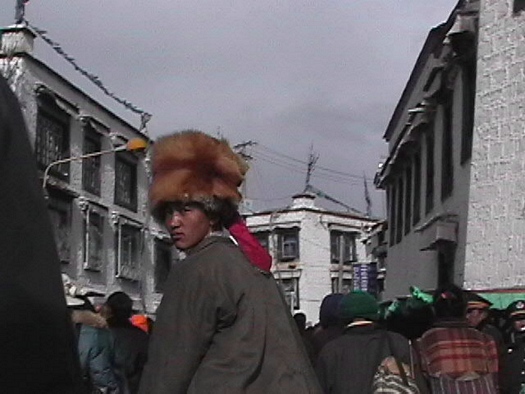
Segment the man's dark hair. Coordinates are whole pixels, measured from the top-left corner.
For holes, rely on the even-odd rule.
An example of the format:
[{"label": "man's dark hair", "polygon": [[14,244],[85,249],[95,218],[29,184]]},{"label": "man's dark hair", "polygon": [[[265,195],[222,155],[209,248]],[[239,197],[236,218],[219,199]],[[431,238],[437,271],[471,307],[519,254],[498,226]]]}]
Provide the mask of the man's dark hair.
[{"label": "man's dark hair", "polygon": [[121,291],[118,291],[111,294],[108,298],[105,303],[111,310],[113,317],[117,320],[126,320],[130,318],[132,314],[133,303],[130,297],[125,293]]},{"label": "man's dark hair", "polygon": [[449,284],[438,287],[433,296],[434,300],[433,305],[436,318],[464,318],[467,304],[466,298],[462,289],[454,284]]}]

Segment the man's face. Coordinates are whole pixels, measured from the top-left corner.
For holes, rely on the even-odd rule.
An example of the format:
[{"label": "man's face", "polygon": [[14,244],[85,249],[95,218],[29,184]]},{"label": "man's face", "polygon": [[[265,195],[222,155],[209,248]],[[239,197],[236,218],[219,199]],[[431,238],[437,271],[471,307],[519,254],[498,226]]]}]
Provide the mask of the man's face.
[{"label": "man's face", "polygon": [[525,317],[518,320],[514,320],[513,322],[514,330],[517,332],[524,332],[525,330]]},{"label": "man's face", "polygon": [[473,327],[477,327],[478,325],[482,323],[482,321],[488,317],[488,313],[485,309],[473,308],[471,309],[467,309],[466,317],[468,322],[469,326]]},{"label": "man's face", "polygon": [[213,226],[212,222],[203,211],[198,204],[192,203],[184,204],[169,204],[166,213],[165,220],[165,224],[171,236],[175,246],[180,250],[186,250],[195,246],[211,232]]}]

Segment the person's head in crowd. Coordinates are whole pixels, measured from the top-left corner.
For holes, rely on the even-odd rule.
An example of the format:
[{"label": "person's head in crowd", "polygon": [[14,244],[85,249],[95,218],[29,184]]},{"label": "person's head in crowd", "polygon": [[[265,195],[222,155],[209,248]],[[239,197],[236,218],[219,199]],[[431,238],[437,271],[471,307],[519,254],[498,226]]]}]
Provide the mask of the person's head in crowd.
[{"label": "person's head in crowd", "polygon": [[226,141],[217,139],[195,130],[185,130],[159,139],[154,146],[152,158],[153,179],[149,192],[150,205],[153,216],[168,229],[176,247],[184,251],[191,249],[212,232],[219,230],[235,213],[241,198],[238,188],[244,179],[247,168],[246,164],[230,147]]},{"label": "person's head in crowd", "polygon": [[464,292],[461,288],[453,284],[447,284],[437,288],[433,295],[433,306],[435,315],[437,319],[465,319],[465,316],[467,304]]},{"label": "person's head in crowd", "polygon": [[304,312],[296,312],[293,316],[293,318],[298,328],[300,333],[303,334],[306,330],[306,316]]},{"label": "person's head in crowd", "polygon": [[467,302],[466,316],[469,326],[476,328],[488,319],[489,315],[489,310],[492,305],[492,303],[478,294],[471,291],[465,291],[465,295]]},{"label": "person's head in crowd", "polygon": [[321,304],[319,312],[319,320],[321,327],[326,328],[332,326],[342,325],[341,320],[339,314],[339,306],[342,299],[344,295],[340,293],[333,293],[325,296]]},{"label": "person's head in crowd", "polygon": [[113,292],[108,298],[102,307],[100,312],[106,319],[110,325],[122,323],[128,323],[133,311],[133,302],[129,296],[125,293],[121,291]]},{"label": "person's head in crowd", "polygon": [[525,300],[518,300],[513,302],[508,306],[506,310],[508,319],[511,321],[513,330],[520,333],[525,333]]},{"label": "person's head in crowd", "polygon": [[375,297],[369,293],[359,290],[355,290],[343,296],[339,305],[339,312],[340,318],[343,324],[349,324],[358,321],[377,321],[379,317],[379,306]]}]

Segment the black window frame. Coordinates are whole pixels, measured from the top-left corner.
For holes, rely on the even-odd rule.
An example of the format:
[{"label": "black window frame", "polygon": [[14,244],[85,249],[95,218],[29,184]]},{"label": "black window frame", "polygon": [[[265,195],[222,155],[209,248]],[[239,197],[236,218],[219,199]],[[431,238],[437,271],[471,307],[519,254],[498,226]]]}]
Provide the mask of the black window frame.
[{"label": "black window frame", "polygon": [[413,183],[412,176],[412,168],[410,164],[405,171],[405,184],[404,217],[404,233],[405,235],[409,233],[411,228],[412,220],[412,214],[411,210],[412,206],[412,181]]},{"label": "black window frame", "polygon": [[[279,262],[290,262],[299,260],[300,253],[299,246],[299,229],[296,228],[292,229],[280,230],[277,232],[278,244],[278,254],[277,252]],[[294,255],[284,255],[283,251],[285,247],[285,243],[290,242],[290,240],[295,240],[295,249],[296,251]]]},{"label": "black window frame", "polygon": [[[103,269],[104,261],[104,249],[105,215],[93,209],[88,209],[83,220],[83,249],[82,253],[83,257],[83,266],[84,270],[99,272]],[[93,254],[91,240],[93,232],[98,230],[100,232],[99,245],[94,247],[95,253],[100,253],[100,260],[98,264],[90,258]],[[97,245],[97,241],[93,242]]]},{"label": "black window frame", "polygon": [[420,221],[421,215],[421,163],[421,159],[420,146],[414,155],[413,162],[414,169],[413,173],[414,179],[413,203],[412,214],[412,225],[414,226]]},{"label": "black window frame", "polygon": [[156,293],[163,293],[165,289],[165,285],[169,274],[171,270],[173,258],[173,249],[171,243],[168,241],[156,238],[154,242],[155,252],[154,282],[154,289]]},{"label": "black window frame", "polygon": [[448,98],[443,105],[443,124],[442,145],[441,168],[441,201],[445,200],[452,195],[454,184],[454,171],[453,148],[453,94],[450,93]]},{"label": "black window frame", "polygon": [[330,230],[330,258],[331,264],[339,264],[341,249],[341,241],[343,246],[343,265],[351,265],[352,263],[357,261],[357,234],[354,232],[343,231],[337,230]]},{"label": "black window frame", "polygon": [[[69,264],[72,259],[71,241],[72,219],[72,201],[71,196],[65,194],[58,191],[50,190],[48,195],[47,206],[48,213],[53,229],[53,235],[59,259],[62,264]],[[57,227],[56,219],[53,215],[53,211],[57,213],[61,223]]]},{"label": "black window frame", "polygon": [[391,246],[395,245],[395,236],[396,232],[395,231],[396,227],[395,222],[396,218],[397,196],[397,192],[396,183],[394,182],[389,185],[389,189],[387,191],[387,197],[389,201],[389,221],[388,225],[389,237],[389,245]]},{"label": "black window frame", "polygon": [[[141,253],[142,233],[141,228],[129,223],[120,223],[116,233],[115,234],[115,249],[116,253],[115,266],[115,275],[117,278],[135,281],[139,280],[141,261]],[[131,257],[127,260],[132,263],[123,260],[124,241],[127,241],[126,237],[131,240],[131,249],[128,254]]]},{"label": "black window frame", "polygon": [[[67,158],[71,156],[70,149],[70,126],[71,118],[68,113],[59,107],[55,102],[53,98],[46,94],[40,94],[37,103],[37,116],[36,125],[35,146],[34,150],[38,168],[44,170],[53,162]],[[69,178],[70,162],[55,165],[50,168],[48,174],[64,181],[68,182]],[[59,143],[55,144],[60,152],[51,152],[49,143],[53,140],[52,133],[55,133],[55,139],[59,139]],[[45,123],[48,123],[60,130],[54,131],[45,127]]]},{"label": "black window frame", "polygon": [[426,177],[425,200],[425,214],[429,214],[433,210],[434,206],[434,194],[435,166],[435,134],[434,125],[432,124],[427,131],[426,136]]},{"label": "black window frame", "polygon": [[[101,156],[95,156],[83,160],[82,167],[82,181],[83,189],[97,196],[101,196]],[[86,154],[102,151],[102,138],[100,134],[89,125],[84,125],[84,132],[83,153]]]},{"label": "black window frame", "polygon": [[471,59],[469,58],[464,64],[462,68],[463,72],[462,75],[463,87],[462,85],[463,99],[462,126],[461,147],[461,153],[460,164],[463,165],[471,158],[472,152],[473,135],[474,127],[476,77],[476,58]]},{"label": "black window frame", "polygon": [[513,14],[518,14],[525,10],[525,0],[514,0],[513,3]]},{"label": "black window frame", "polygon": [[[115,204],[128,209],[134,212],[137,212],[138,186],[138,159],[129,152],[116,152],[115,157],[115,178],[114,201]],[[123,196],[123,191],[119,188],[120,184],[119,179],[120,173],[125,166],[130,169],[129,173],[130,177],[129,182],[128,191],[130,195],[129,199]]]},{"label": "black window frame", "polygon": [[399,177],[397,187],[398,191],[396,213],[396,236],[395,243],[400,243],[403,237],[403,216],[404,188],[404,182],[403,177]]}]

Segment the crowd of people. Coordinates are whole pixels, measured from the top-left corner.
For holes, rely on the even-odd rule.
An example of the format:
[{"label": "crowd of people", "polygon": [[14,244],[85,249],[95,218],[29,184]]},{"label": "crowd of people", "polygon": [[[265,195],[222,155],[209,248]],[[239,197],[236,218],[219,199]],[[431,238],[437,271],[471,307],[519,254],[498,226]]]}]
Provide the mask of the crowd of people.
[{"label": "crowd of people", "polygon": [[[381,315],[379,305],[372,295],[359,291],[353,291],[348,294],[331,294],[326,296],[321,305],[318,325],[300,330],[307,349],[311,349],[310,358],[324,393],[366,393],[370,392],[435,393],[494,393],[517,394],[525,391],[525,300],[515,300],[503,311],[491,309],[492,304],[480,295],[451,284],[438,288],[431,297],[431,302],[414,299],[405,300],[401,307]],[[298,323],[304,321],[299,313]],[[392,381],[398,386],[392,390]]]}]

